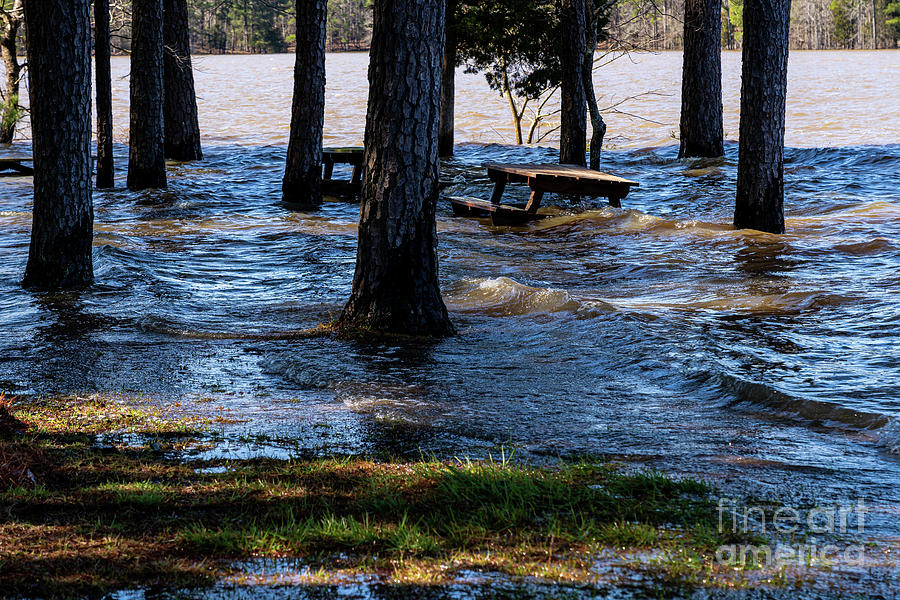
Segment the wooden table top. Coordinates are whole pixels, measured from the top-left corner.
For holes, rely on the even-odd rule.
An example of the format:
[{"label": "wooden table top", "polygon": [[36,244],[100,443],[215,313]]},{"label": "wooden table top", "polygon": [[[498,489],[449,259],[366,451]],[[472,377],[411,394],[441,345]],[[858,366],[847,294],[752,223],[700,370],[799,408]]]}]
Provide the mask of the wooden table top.
[{"label": "wooden table top", "polygon": [[632,186],[639,186],[638,182],[571,164],[505,164],[491,163],[486,165],[489,174],[494,173],[500,173],[533,179],[549,178],[566,180],[575,182],[583,181],[626,184]]}]

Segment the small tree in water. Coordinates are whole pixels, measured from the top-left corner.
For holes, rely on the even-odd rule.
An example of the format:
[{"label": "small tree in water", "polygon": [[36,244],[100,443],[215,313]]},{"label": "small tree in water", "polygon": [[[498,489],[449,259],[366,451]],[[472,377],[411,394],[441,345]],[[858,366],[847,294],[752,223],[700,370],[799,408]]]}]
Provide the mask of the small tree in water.
[{"label": "small tree in water", "polygon": [[366,151],[356,268],[351,295],[338,325],[345,333],[360,330],[380,333],[437,336],[449,335],[454,331],[440,292],[436,248],[437,241],[435,211],[438,189],[438,130],[445,8],[443,0],[396,0],[376,2],[369,70],[370,86],[365,135]]},{"label": "small tree in water", "polygon": [[456,14],[455,32],[457,43],[457,59],[470,73],[483,72],[491,89],[499,91],[508,102],[518,145],[523,143],[522,122],[529,103],[538,100],[546,90],[557,87],[560,83],[559,22],[555,0],[497,0],[493,2],[460,1]]},{"label": "small tree in water", "polygon": [[[494,3],[459,0],[455,16],[454,33],[457,43],[457,64],[465,65],[467,72],[483,72],[491,88],[500,92],[508,102],[517,144],[539,141],[557,128],[553,126],[542,133],[539,129],[549,115],[543,112],[564,79],[568,78],[564,104],[571,109],[567,111],[568,120],[582,121],[585,101],[590,112],[592,128],[591,163],[594,168],[599,164],[599,154],[606,128],[601,115],[593,88],[594,52],[599,41],[606,39],[605,30],[613,4],[610,0],[498,0]],[[574,159],[569,156],[569,148],[582,147],[585,127],[578,123],[579,133],[562,135],[561,144],[568,161],[583,164],[583,148]],[[527,134],[522,131],[526,112],[536,105]],[[575,76],[580,76],[584,93],[576,88]],[[576,65],[576,55],[581,56],[582,64]]]},{"label": "small tree in water", "polygon": [[25,5],[28,63],[30,67],[30,97],[34,166],[34,194],[32,232],[28,261],[23,284],[30,287],[53,288],[84,285],[93,281],[91,250],[92,246],[93,222],[90,149],[91,145],[91,64],[90,0],[29,0]]},{"label": "small tree in water", "polygon": [[750,228],[772,233],[785,232],[783,209],[785,109],[786,105],[790,0],[744,0],[744,26],[738,177],[734,225],[738,228]]}]

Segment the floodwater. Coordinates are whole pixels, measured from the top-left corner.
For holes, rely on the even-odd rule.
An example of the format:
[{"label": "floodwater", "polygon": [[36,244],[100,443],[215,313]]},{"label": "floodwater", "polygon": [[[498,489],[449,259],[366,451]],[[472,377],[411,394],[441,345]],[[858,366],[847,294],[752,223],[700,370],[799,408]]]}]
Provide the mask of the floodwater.
[{"label": "floodwater", "polygon": [[[459,336],[427,345],[401,346],[291,337],[291,333],[335,318],[349,294],[354,265],[358,206],[335,201],[312,213],[291,212],[278,204],[289,125],[292,56],[200,57],[195,61],[205,160],[169,166],[169,190],[134,193],[124,189],[127,152],[127,60],[113,59],[118,189],[96,192],[95,285],[82,293],[46,294],[21,290],[30,232],[31,181],[19,178],[0,180],[0,388],[15,395],[122,394],[209,411],[221,408],[244,422],[224,427],[227,441],[218,451],[237,456],[320,451],[478,456],[504,445],[530,461],[588,453],[709,478],[727,490],[827,504],[863,497],[873,507],[867,534],[900,536],[900,190],[900,52],[793,52],[790,63],[785,184],[787,235],[775,236],[731,228],[738,145],[730,141],[724,161],[677,160],[680,53],[620,58],[595,75],[604,103],[630,114],[611,114],[603,169],[641,182],[618,210],[592,199],[547,198],[547,219],[519,228],[495,228],[483,220],[455,218],[443,201],[438,211],[441,282]],[[446,193],[484,196],[490,192],[482,163],[557,161],[552,135],[543,146],[514,147],[504,102],[476,75],[459,75],[457,156],[442,165]],[[360,144],[367,91],[364,53],[328,56],[326,145]],[[723,55],[727,138],[738,131],[739,54]]]}]

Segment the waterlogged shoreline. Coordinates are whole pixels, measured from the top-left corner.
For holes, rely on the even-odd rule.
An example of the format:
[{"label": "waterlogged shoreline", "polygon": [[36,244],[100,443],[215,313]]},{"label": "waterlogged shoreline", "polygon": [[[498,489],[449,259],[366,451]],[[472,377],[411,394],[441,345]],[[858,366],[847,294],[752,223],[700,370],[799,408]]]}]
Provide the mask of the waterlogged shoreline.
[{"label": "waterlogged shoreline", "polygon": [[[119,589],[126,597],[144,597],[144,585],[185,598],[267,597],[285,592],[319,598],[323,589],[354,597],[380,597],[389,589],[419,597],[482,597],[486,592],[526,597],[591,597],[617,589],[618,596],[734,597],[747,587],[759,588],[768,597],[843,597],[848,593],[887,594],[897,578],[892,546],[863,537],[869,507],[862,501],[842,507],[794,507],[771,501],[724,497],[707,484],[592,457],[561,461],[539,468],[518,463],[504,453],[477,462],[463,457],[452,460],[306,456],[285,460],[197,459],[197,447],[214,448],[227,437],[214,431],[230,421],[116,398],[93,396],[36,401],[0,401],[0,504],[8,518],[0,525],[1,597],[97,597]],[[866,574],[851,585],[842,579],[849,573]]]}]

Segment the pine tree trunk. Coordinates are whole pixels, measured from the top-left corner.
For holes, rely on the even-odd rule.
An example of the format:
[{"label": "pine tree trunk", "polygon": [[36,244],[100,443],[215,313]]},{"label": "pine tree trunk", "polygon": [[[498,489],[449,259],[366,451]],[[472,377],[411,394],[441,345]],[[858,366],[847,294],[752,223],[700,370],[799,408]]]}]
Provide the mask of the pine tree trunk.
[{"label": "pine tree trunk", "polygon": [[454,149],[455,110],[455,76],[457,57],[457,47],[455,31],[453,24],[453,17],[457,0],[447,0],[445,27],[445,41],[442,65],[441,104],[438,150],[440,157],[449,157],[453,155]]},{"label": "pine tree trunk", "polygon": [[321,204],[322,154],[326,79],[325,66],[326,16],[326,0],[298,0],[296,21],[297,30],[291,126],[285,173],[282,186],[282,198],[284,202],[309,207]]},{"label": "pine tree trunk", "polygon": [[97,174],[96,187],[101,189],[114,187],[113,129],[112,124],[112,100],[110,54],[110,27],[109,0],[94,0],[95,30],[95,77],[96,83],[97,129]]},{"label": "pine tree trunk", "polygon": [[721,0],[685,0],[683,70],[679,157],[718,157],[724,155],[723,132],[723,113],[721,79]]},{"label": "pine tree trunk", "polygon": [[28,61],[30,72],[30,99],[34,168],[34,194],[32,231],[28,262],[23,283],[26,287],[53,288],[85,285],[93,281],[92,255],[93,217],[91,175],[91,64],[90,0],[27,0],[25,4]]},{"label": "pine tree trunk", "polygon": [[790,4],[790,0],[745,0],[738,178],[734,225],[738,228],[749,228],[774,233],[784,233],[783,198],[783,166]]},{"label": "pine tree trunk", "polygon": [[202,154],[198,116],[191,57],[187,0],[164,0],[164,154],[166,158],[182,161],[202,160]]},{"label": "pine tree trunk", "polygon": [[132,45],[130,77],[130,146],[127,185],[129,189],[136,190],[167,187],[164,151],[164,139],[163,36],[163,0],[133,0],[132,23]]},{"label": "pine tree trunk", "polygon": [[438,135],[444,15],[444,0],[396,0],[375,3],[369,74],[370,87],[365,138],[366,156],[356,269],[351,296],[341,317],[340,328],[347,333],[359,330],[393,334],[444,336],[454,332],[440,292],[436,249],[437,241],[435,215],[438,186]]},{"label": "pine tree trunk", "polygon": [[19,101],[20,87],[21,66],[18,61],[17,40],[22,17],[22,0],[16,0],[8,12],[5,29],[0,37],[0,54],[4,63],[6,76],[5,87],[5,105],[0,116],[0,144],[9,144],[14,140],[17,123],[21,114],[21,110]]},{"label": "pine tree trunk", "polygon": [[560,58],[562,67],[560,131],[560,163],[586,166],[586,100],[583,82],[584,52],[586,45],[586,8],[584,0],[561,0],[561,20],[563,35],[561,41]]}]

